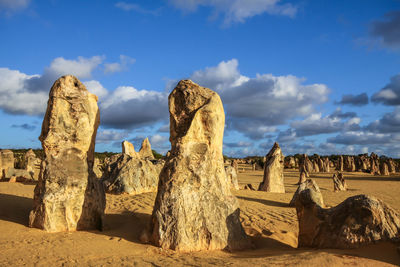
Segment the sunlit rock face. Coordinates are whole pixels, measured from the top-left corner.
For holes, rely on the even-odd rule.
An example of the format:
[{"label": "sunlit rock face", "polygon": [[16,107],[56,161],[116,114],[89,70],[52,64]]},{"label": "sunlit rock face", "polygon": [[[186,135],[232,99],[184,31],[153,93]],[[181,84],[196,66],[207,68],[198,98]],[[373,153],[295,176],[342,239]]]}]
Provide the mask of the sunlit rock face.
[{"label": "sunlit rock face", "polygon": [[278,193],[285,193],[284,180],[283,172],[284,168],[284,157],[278,143],[275,142],[273,146],[269,152],[266,156],[266,161],[264,165],[264,173],[263,182],[259,186],[259,191],[273,192]]},{"label": "sunlit rock face", "polygon": [[99,113],[96,96],[88,92],[84,85],[75,76],[62,76],[55,82],[50,91],[47,109],[43,122],[40,138],[45,155],[44,169],[34,193],[34,209],[30,212],[29,225],[50,232],[69,231],[85,229],[101,229],[105,205],[105,197],[104,190],[93,171],[95,141],[97,129],[99,124]]},{"label": "sunlit rock face", "polygon": [[391,241],[398,242],[400,234],[400,218],[398,213],[380,200],[371,196],[363,195],[359,195],[348,198],[337,206],[329,209],[322,208],[315,200],[312,194],[312,190],[302,190],[296,201],[296,210],[299,224],[298,247],[331,248],[338,248],[342,249],[351,248],[356,248],[365,245],[382,241]]},{"label": "sunlit rock face", "polygon": [[224,249],[242,249],[249,246],[249,241],[240,223],[238,202],[231,192],[230,185],[225,173],[222,150],[222,146],[225,118],[222,103],[218,94],[209,89],[200,86],[189,80],[181,80],[169,96],[171,152],[161,172],[157,195],[152,215],[150,239],[159,247],[183,251],[190,251]]}]

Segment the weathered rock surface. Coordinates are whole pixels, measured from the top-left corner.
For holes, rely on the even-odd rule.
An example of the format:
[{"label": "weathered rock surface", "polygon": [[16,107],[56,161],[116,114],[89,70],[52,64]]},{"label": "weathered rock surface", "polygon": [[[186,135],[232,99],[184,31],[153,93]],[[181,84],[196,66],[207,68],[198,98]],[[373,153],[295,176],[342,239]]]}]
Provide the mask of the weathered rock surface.
[{"label": "weathered rock surface", "polygon": [[370,156],[370,173],[374,175],[380,175],[379,156],[372,152]]},{"label": "weathered rock surface", "polygon": [[157,191],[159,176],[161,170],[164,164],[143,159],[133,158],[126,154],[122,154],[116,161],[112,163],[104,173],[102,178],[102,182],[105,188],[106,192],[117,194],[125,193],[132,194],[138,194],[148,192],[153,192]]},{"label": "weathered rock surface", "polygon": [[273,146],[269,152],[266,156],[266,162],[264,165],[264,175],[263,180],[260,184],[258,190],[261,191],[280,193],[285,193],[284,180],[283,172],[284,168],[283,164],[284,160],[284,157],[278,143],[276,141]]},{"label": "weathered rock surface", "polygon": [[138,153],[140,158],[143,159],[147,159],[151,160],[154,159],[154,155],[153,155],[150,143],[148,139],[149,138],[145,138],[142,143],[141,148]]},{"label": "weathered rock surface", "polygon": [[238,190],[240,189],[239,186],[238,182],[237,173],[235,169],[231,166],[225,166],[225,170],[227,179],[233,189]]},{"label": "weathered rock surface", "polygon": [[352,196],[337,206],[329,209],[322,208],[314,201],[310,191],[304,190],[299,195],[296,205],[296,209],[299,225],[298,247],[333,248],[338,248],[343,249],[361,247],[359,246],[382,241],[399,241],[400,233],[400,218],[398,213],[380,200],[370,196],[362,195]]},{"label": "weathered rock surface", "polygon": [[10,168],[14,168],[14,155],[12,151],[10,150],[0,150],[0,179],[3,178],[5,178],[7,170]]},{"label": "weathered rock surface", "polygon": [[334,192],[339,191],[346,191],[347,189],[347,185],[343,175],[344,174],[339,172],[334,174],[333,175]]},{"label": "weathered rock surface", "polygon": [[289,206],[294,207],[295,207],[297,200],[298,202],[299,195],[302,191],[306,191],[304,190],[310,191],[310,196],[316,204],[317,202],[319,206],[324,207],[325,207],[322,195],[320,191],[319,187],[315,181],[311,179],[306,179],[306,181],[300,184],[293,196],[291,202],[290,200]]},{"label": "weathered rock surface", "polygon": [[34,179],[33,175],[35,174],[25,169],[22,169],[8,168],[6,172],[5,170],[5,174],[4,178],[6,179],[10,179],[13,177],[15,177],[17,182],[33,181]]},{"label": "weathered rock surface", "polygon": [[49,232],[68,231],[87,229],[101,229],[105,205],[105,197],[104,190],[93,172],[94,152],[96,134],[99,123],[99,114],[96,96],[88,92],[84,85],[74,76],[63,76],[55,82],[50,91],[47,109],[43,122],[40,138],[45,155],[45,159],[43,175],[35,189],[34,196],[34,209],[30,212],[29,226],[43,229]]},{"label": "weathered rock surface", "polygon": [[225,119],[222,103],[218,94],[209,89],[200,86],[189,80],[181,80],[169,96],[171,153],[161,172],[155,204],[152,215],[150,240],[158,246],[179,251],[189,251],[223,249],[242,249],[249,246],[249,241],[240,223],[240,211],[237,200],[230,190],[230,184],[226,178],[223,162],[222,148],[223,134]]},{"label": "weathered rock surface", "polygon": [[103,175],[103,168],[102,164],[103,165],[98,158],[94,158],[93,171],[96,175],[97,178],[101,178]]},{"label": "weathered rock surface", "polygon": [[307,173],[303,170],[300,171],[299,180],[297,184],[299,184],[299,185],[307,180]]},{"label": "weathered rock surface", "polygon": [[33,180],[38,180],[39,175],[40,171],[41,160],[39,159],[33,151],[32,148],[25,153],[23,161],[23,165],[24,169],[30,173]]},{"label": "weathered rock surface", "polygon": [[386,162],[384,162],[380,164],[380,174],[386,176],[390,175],[388,165]]},{"label": "weathered rock surface", "polygon": [[133,158],[139,158],[139,156],[137,152],[135,150],[133,144],[126,140],[122,142],[122,153],[125,154],[126,154]]}]

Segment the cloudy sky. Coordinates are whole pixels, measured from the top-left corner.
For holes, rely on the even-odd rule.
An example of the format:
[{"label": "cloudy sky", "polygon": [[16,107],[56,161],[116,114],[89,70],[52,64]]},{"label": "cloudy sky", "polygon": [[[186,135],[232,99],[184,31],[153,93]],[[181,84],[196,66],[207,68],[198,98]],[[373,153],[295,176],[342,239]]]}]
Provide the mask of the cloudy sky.
[{"label": "cloudy sky", "polygon": [[121,151],[121,141],[129,140],[138,148],[143,137],[149,137],[153,148],[163,153],[169,149],[168,95],[179,80],[188,78],[219,93],[222,99],[226,114],[224,154],[237,157],[266,154],[275,140],[280,143],[286,155],[295,153],[348,154],[374,152],[400,158],[400,0],[291,1],[269,0],[200,0],[120,1],[106,0],[88,1],[44,0],[0,0],[0,139],[0,148],[40,148],[38,138],[50,88],[57,78],[66,74],[76,75],[99,99],[101,122],[97,138],[96,151]]}]

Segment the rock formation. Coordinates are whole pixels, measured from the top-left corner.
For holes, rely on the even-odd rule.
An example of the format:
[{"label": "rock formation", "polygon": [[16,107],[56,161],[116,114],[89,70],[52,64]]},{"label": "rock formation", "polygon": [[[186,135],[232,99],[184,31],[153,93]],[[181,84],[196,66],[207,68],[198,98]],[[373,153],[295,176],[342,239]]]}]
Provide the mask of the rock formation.
[{"label": "rock formation", "polygon": [[380,175],[380,174],[379,157],[374,153],[372,152],[370,156],[370,173],[374,175]]},{"label": "rock formation", "polygon": [[342,155],[340,155],[339,158],[338,166],[337,170],[341,172],[345,171],[344,170],[344,160]]},{"label": "rock formation", "polygon": [[347,189],[347,185],[343,175],[343,173],[340,172],[333,174],[333,176],[334,191],[346,191]]},{"label": "rock formation", "polygon": [[105,205],[105,197],[104,190],[93,172],[94,151],[96,134],[99,123],[99,114],[96,96],[88,92],[84,85],[75,76],[62,76],[55,82],[50,91],[47,109],[43,122],[40,138],[45,155],[45,159],[43,175],[34,191],[34,209],[30,212],[29,226],[43,229],[49,232],[69,231],[85,229],[101,229]]},{"label": "rock formation", "polygon": [[96,177],[100,179],[102,177],[103,173],[103,168],[102,164],[103,165],[98,158],[94,158],[93,171],[96,175]]},{"label": "rock formation", "polygon": [[179,251],[191,251],[221,249],[242,249],[249,246],[249,241],[240,223],[240,211],[237,200],[230,190],[230,183],[227,181],[223,163],[222,147],[225,118],[223,107],[219,96],[211,90],[200,86],[189,80],[181,80],[169,96],[170,126],[171,155],[167,160],[161,172],[156,199],[151,219],[151,227],[150,240],[158,246]]},{"label": "rock formation", "polygon": [[289,206],[294,207],[295,207],[299,197],[299,194],[304,191],[310,191],[310,196],[316,204],[317,202],[319,206],[324,207],[324,203],[323,198],[318,185],[317,184],[313,179],[306,179],[306,181],[300,184],[293,196],[291,202],[290,200]]},{"label": "rock formation", "polygon": [[266,162],[264,165],[264,175],[263,180],[260,184],[258,190],[261,191],[280,193],[285,193],[284,180],[283,172],[284,166],[283,167],[284,157],[278,143],[276,141],[273,146],[269,152],[266,156]]},{"label": "rock formation", "polygon": [[237,159],[233,159],[231,163],[231,165],[235,170],[237,174],[238,172],[238,160]]},{"label": "rock formation", "polygon": [[9,168],[14,168],[14,155],[12,151],[10,150],[0,150],[0,180],[1,178],[5,178],[6,174]]},{"label": "rock formation", "polygon": [[390,175],[388,165],[386,162],[384,162],[380,164],[380,174],[386,176]]},{"label": "rock formation", "polygon": [[114,162],[112,162],[104,173],[102,178],[102,182],[105,188],[106,192],[117,194],[125,193],[132,194],[138,194],[148,192],[155,192],[157,189],[160,172],[163,164],[153,163],[152,161],[144,159],[133,158],[124,153]]},{"label": "rock formation", "polygon": [[325,162],[323,162],[324,164],[324,172],[330,172],[330,161],[328,157],[326,157],[323,161]]},{"label": "rock formation", "polygon": [[380,200],[370,196],[362,195],[352,196],[337,206],[329,209],[324,209],[314,201],[310,190],[305,190],[300,193],[296,203],[296,210],[299,224],[298,247],[331,248],[336,248],[343,249],[361,247],[359,246],[382,241],[398,241],[400,234],[400,218],[398,213]]},{"label": "rock formation", "polygon": [[150,160],[154,159],[154,158],[151,147],[150,143],[148,139],[149,138],[145,138],[142,143],[140,151],[138,153],[140,158],[143,159],[148,159]]},{"label": "rock formation", "polygon": [[239,186],[238,182],[237,173],[235,169],[231,166],[230,165],[225,167],[225,171],[226,173],[227,179],[233,189],[238,190],[240,189]]},{"label": "rock formation", "polygon": [[307,175],[305,171],[303,170],[300,171],[299,180],[297,184],[300,184],[306,181],[307,179]]},{"label": "rock formation", "polygon": [[315,160],[312,161],[313,167],[313,171],[318,173],[319,172],[320,172],[319,166],[317,161]]},{"label": "rock formation", "polygon": [[38,180],[39,175],[40,171],[41,160],[39,159],[33,151],[32,148],[25,153],[23,161],[23,165],[24,169],[30,173],[33,180]]},{"label": "rock formation", "polygon": [[307,154],[303,154],[302,158],[301,159],[301,163],[300,161],[299,168],[305,167],[304,168],[308,174],[309,173],[314,172],[314,166],[313,164],[308,157]]},{"label": "rock formation", "polygon": [[135,150],[133,144],[126,140],[122,142],[122,153],[125,154],[126,154],[133,158],[139,158],[139,156],[137,152]]}]

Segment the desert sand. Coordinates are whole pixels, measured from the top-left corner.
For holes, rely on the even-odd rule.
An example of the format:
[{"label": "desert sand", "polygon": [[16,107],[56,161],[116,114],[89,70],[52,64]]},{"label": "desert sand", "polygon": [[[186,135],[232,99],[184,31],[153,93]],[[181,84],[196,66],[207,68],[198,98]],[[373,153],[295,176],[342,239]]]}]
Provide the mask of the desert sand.
[{"label": "desert sand", "polygon": [[[188,253],[179,253],[168,250],[163,250],[150,244],[143,244],[138,240],[143,229],[148,225],[156,193],[147,193],[136,195],[117,195],[107,194],[107,201],[104,230],[55,233],[47,233],[41,230],[28,227],[28,216],[33,204],[32,200],[34,184],[0,182],[0,266],[20,266],[24,265],[47,266],[172,266],[233,266],[270,265],[331,266],[356,265],[361,266],[381,266],[400,265],[400,258],[395,244],[381,243],[357,249],[342,250],[334,249],[296,249],[298,229],[295,208],[287,207],[296,188],[299,175],[298,170],[285,169],[284,173],[286,193],[271,193],[259,191],[242,190],[234,191],[240,202],[242,224],[254,244],[254,248],[240,252],[211,251]],[[400,212],[400,175],[376,176],[356,172],[344,173],[348,185],[349,191],[333,192],[332,172],[330,173],[311,173],[310,177],[318,183],[327,206],[337,205],[348,197],[359,194],[368,194],[378,197]],[[251,182],[256,189],[263,178],[263,171],[252,171],[250,165],[239,165],[239,172],[238,176],[240,187]]]}]

